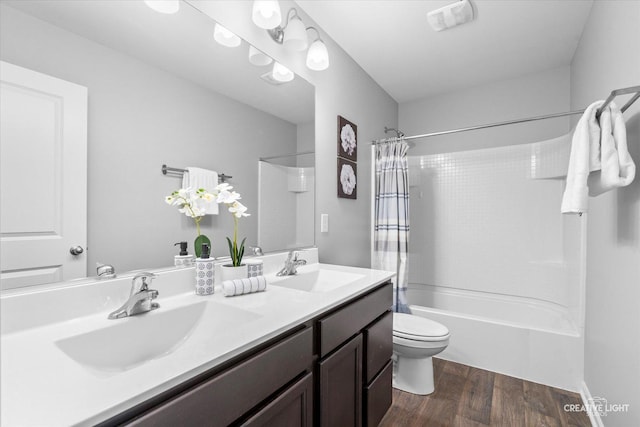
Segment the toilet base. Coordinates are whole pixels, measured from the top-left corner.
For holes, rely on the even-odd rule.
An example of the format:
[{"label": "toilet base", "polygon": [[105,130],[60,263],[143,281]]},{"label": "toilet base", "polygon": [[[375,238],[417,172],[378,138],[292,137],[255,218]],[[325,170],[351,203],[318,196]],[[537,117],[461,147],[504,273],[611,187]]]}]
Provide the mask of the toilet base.
[{"label": "toilet base", "polygon": [[418,358],[412,358],[402,357],[394,354],[393,371],[393,387],[400,390],[414,394],[421,395],[427,395],[433,393],[434,389],[434,377],[432,357]]}]

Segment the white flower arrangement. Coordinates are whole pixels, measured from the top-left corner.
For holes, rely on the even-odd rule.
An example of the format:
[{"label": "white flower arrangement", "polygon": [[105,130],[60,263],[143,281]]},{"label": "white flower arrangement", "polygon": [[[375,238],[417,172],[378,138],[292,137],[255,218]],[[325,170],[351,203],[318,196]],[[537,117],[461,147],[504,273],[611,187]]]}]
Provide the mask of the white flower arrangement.
[{"label": "white flower arrangement", "polygon": [[177,190],[171,193],[171,195],[165,197],[165,202],[171,205],[179,207],[178,211],[193,219],[196,225],[198,236],[201,236],[199,224],[202,218],[206,213],[206,209],[198,206],[196,201],[202,199],[208,202],[215,200],[215,195],[202,188],[195,190],[191,188]]},{"label": "white flower arrangement", "polygon": [[342,127],[340,134],[342,150],[350,156],[352,156],[356,148],[356,136],[351,124],[347,124]]},{"label": "white flower arrangement", "polygon": [[356,185],[356,176],[352,166],[347,164],[343,164],[341,169],[340,176],[340,180],[342,187],[343,192],[347,195],[351,195],[355,189]]},{"label": "white flower arrangement", "polygon": [[[244,252],[244,238],[239,246],[237,242],[238,218],[250,216],[247,212],[247,208],[237,200],[242,199],[239,193],[232,191],[233,187],[227,183],[222,183],[217,185],[213,191],[209,192],[205,189],[201,188],[194,190],[190,188],[176,190],[169,195],[165,197],[165,202],[171,205],[179,207],[179,211],[189,217],[193,218],[197,228],[198,236],[201,236],[200,229],[200,222],[206,213],[206,209],[198,206],[197,201],[202,199],[208,202],[214,201],[218,204],[226,204],[229,212],[233,215],[234,221],[234,230],[233,241],[227,237],[231,257],[234,266],[239,266]],[[203,236],[209,244],[208,238]]]}]

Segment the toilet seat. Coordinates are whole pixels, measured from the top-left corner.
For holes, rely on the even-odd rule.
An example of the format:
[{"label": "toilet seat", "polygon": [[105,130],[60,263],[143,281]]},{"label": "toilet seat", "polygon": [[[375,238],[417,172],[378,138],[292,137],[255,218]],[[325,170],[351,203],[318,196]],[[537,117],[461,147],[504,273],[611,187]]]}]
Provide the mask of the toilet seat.
[{"label": "toilet seat", "polygon": [[393,313],[393,336],[405,340],[425,342],[438,342],[448,340],[450,334],[448,329],[443,325],[437,322],[419,316],[402,313]]}]

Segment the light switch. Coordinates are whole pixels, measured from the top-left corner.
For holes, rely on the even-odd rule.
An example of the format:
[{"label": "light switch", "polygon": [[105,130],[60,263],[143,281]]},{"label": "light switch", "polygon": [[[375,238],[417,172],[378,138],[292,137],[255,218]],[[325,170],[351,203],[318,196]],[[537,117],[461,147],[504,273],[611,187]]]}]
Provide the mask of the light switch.
[{"label": "light switch", "polygon": [[324,233],[328,233],[329,229],[329,215],[327,214],[321,214],[321,232]]}]

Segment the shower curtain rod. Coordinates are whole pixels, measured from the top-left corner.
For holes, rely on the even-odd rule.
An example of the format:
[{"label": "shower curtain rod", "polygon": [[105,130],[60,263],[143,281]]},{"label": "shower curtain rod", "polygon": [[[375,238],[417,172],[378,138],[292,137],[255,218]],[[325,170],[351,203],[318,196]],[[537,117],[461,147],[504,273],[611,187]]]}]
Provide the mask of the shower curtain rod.
[{"label": "shower curtain rod", "polygon": [[[545,115],[533,117],[499,122],[456,129],[429,133],[404,137],[405,140],[409,140],[469,131],[521,123],[560,117],[581,114],[587,109],[573,111]],[[602,110],[617,96],[627,94],[636,93],[621,109],[622,112],[626,111],[640,96],[640,86],[633,86],[612,91],[601,107],[597,110],[596,117],[599,119]],[[372,145],[386,142],[397,139],[397,138],[387,138],[372,141]],[[385,132],[392,131],[401,132],[398,130],[385,127]]]}]

